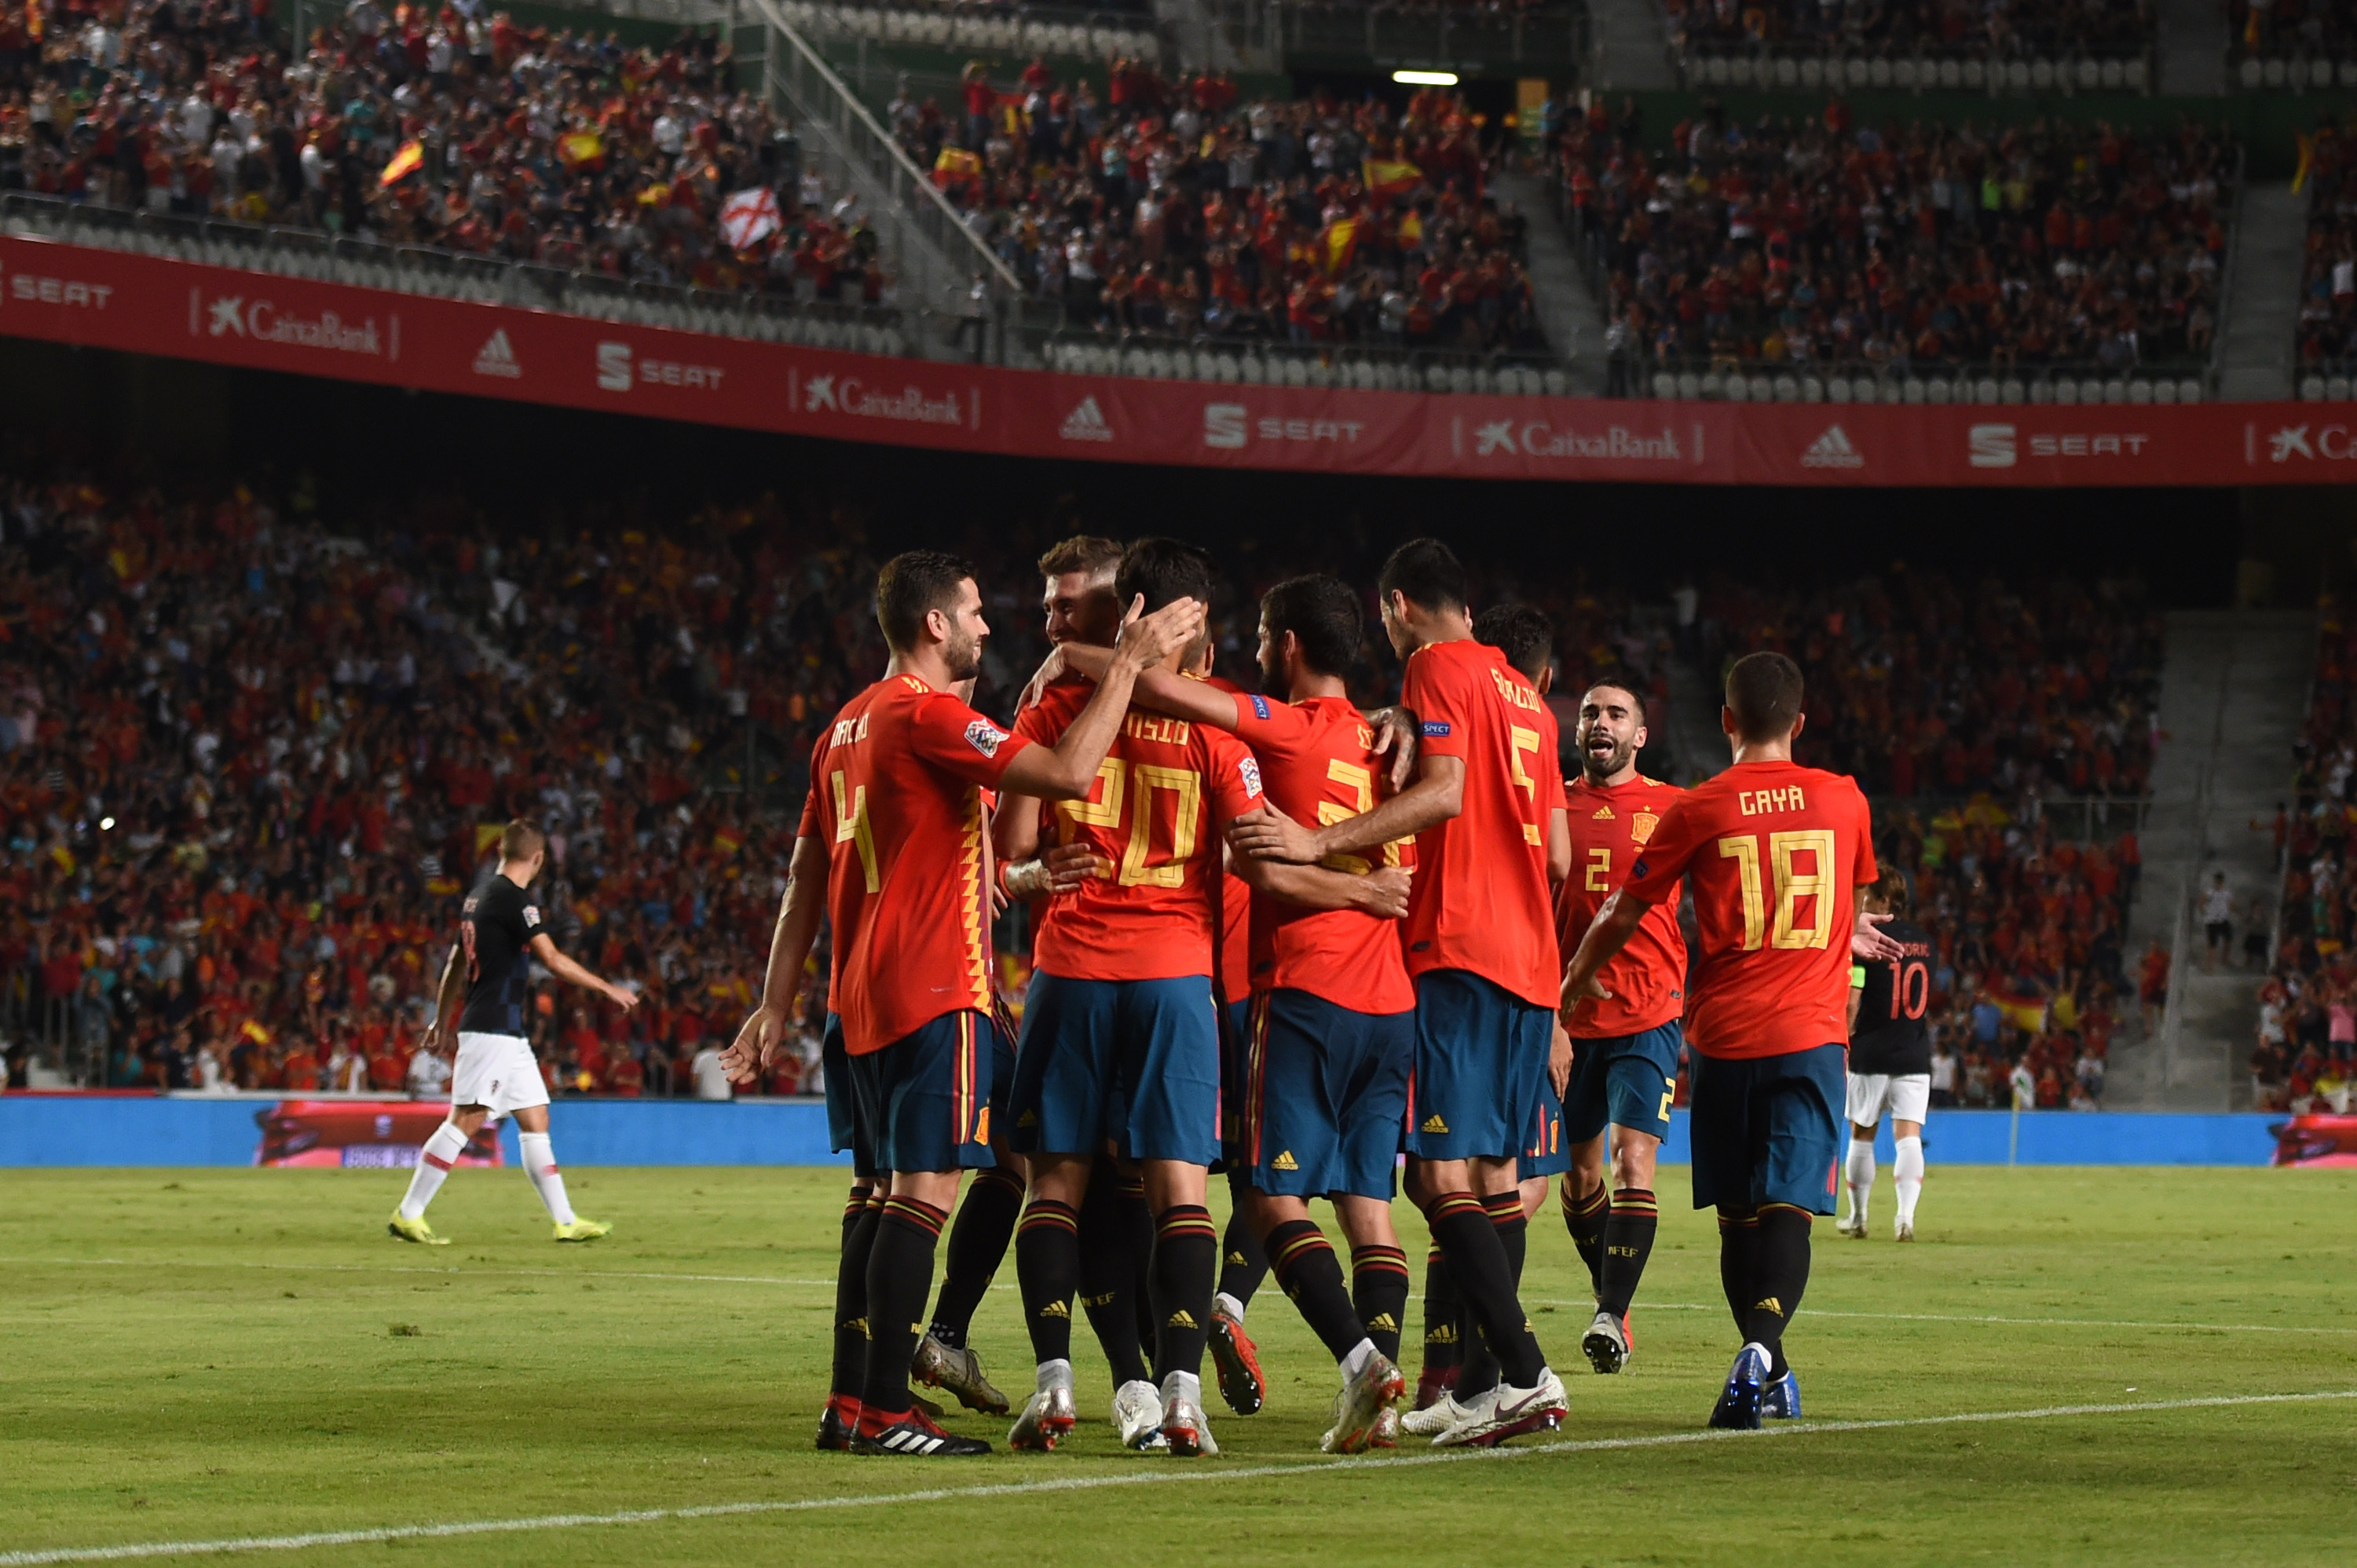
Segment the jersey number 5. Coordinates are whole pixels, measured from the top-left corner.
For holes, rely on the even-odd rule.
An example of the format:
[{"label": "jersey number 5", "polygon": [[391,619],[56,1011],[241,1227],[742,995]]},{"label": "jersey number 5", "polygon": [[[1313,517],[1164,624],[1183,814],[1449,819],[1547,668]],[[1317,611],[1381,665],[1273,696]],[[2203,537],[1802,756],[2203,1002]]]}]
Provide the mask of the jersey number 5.
[{"label": "jersey number 5", "polygon": [[[1770,925],[1758,836],[1750,834],[1733,835],[1717,840],[1719,854],[1737,861],[1744,930],[1741,951],[1757,951],[1765,944],[1780,950],[1824,949],[1829,943],[1833,915],[1835,833],[1827,828],[1774,832],[1766,836],[1775,908],[1772,929]],[[1809,924],[1799,924],[1800,900],[1810,898]],[[1806,872],[1797,868],[1803,854],[1810,857]]]}]

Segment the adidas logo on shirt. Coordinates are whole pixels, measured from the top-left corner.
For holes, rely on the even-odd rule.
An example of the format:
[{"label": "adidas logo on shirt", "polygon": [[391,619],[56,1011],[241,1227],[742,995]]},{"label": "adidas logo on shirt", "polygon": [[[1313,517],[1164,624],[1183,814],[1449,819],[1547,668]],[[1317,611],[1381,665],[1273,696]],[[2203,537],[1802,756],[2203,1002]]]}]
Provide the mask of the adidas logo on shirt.
[{"label": "adidas logo on shirt", "polygon": [[473,371],[475,374],[508,379],[521,378],[521,367],[513,353],[504,328],[496,329],[482,346],[473,362]]},{"label": "adidas logo on shirt", "polygon": [[1827,428],[1802,456],[1801,465],[1807,467],[1855,469],[1864,467],[1865,458],[1852,445],[1842,427],[1837,424]]},{"label": "adidas logo on shirt", "polygon": [[1441,1117],[1436,1113],[1427,1118],[1422,1125],[1420,1131],[1426,1133],[1446,1134],[1449,1130]]},{"label": "adidas logo on shirt", "polygon": [[1592,820],[1598,821],[1609,821],[1615,820],[1614,814],[1609,805],[1600,807],[1594,812]]},{"label": "adidas logo on shirt", "polygon": [[1094,397],[1091,395],[1084,398],[1068,415],[1061,425],[1060,433],[1061,439],[1071,441],[1112,442],[1114,435]]},{"label": "adidas logo on shirt", "polygon": [[1299,1170],[1297,1163],[1288,1150],[1280,1153],[1272,1163],[1272,1170],[1291,1172]]}]

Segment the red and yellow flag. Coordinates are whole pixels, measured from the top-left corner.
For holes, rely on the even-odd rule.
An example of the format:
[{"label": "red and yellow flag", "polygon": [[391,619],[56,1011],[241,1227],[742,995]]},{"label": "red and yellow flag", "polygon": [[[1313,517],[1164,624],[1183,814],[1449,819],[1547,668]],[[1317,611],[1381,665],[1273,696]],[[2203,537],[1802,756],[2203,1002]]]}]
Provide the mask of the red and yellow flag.
[{"label": "red and yellow flag", "polygon": [[1348,266],[1355,250],[1358,224],[1355,220],[1342,219],[1329,224],[1318,238],[1318,261],[1329,276],[1340,275]]},{"label": "red and yellow flag", "polygon": [[390,188],[422,166],[423,157],[422,142],[412,140],[403,145],[384,166],[380,177],[381,187]]},{"label": "red and yellow flag", "polygon": [[1394,197],[1410,192],[1423,183],[1423,176],[1418,166],[1407,161],[1362,159],[1362,179],[1370,197],[1378,202],[1387,201]]},{"label": "red and yellow flag", "polygon": [[602,161],[604,149],[602,134],[594,129],[571,133],[559,139],[557,148],[561,160],[569,167],[577,167]]}]

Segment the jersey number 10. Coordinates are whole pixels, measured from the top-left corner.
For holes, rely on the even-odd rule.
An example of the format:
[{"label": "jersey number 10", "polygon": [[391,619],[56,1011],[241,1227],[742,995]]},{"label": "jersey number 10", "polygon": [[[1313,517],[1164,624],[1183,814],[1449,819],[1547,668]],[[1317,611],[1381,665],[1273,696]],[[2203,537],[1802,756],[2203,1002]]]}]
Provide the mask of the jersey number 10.
[{"label": "jersey number 10", "polygon": [[[1756,951],[1765,944],[1780,950],[1824,949],[1830,940],[1835,889],[1834,876],[1835,832],[1827,828],[1773,832],[1766,839],[1774,906],[1773,925],[1770,926],[1758,835],[1732,835],[1717,841],[1720,856],[1737,861],[1744,929],[1741,951]],[[1800,900],[1810,898],[1809,924],[1800,925]],[[1797,862],[1803,854],[1809,856],[1810,871],[1798,870]]]}]

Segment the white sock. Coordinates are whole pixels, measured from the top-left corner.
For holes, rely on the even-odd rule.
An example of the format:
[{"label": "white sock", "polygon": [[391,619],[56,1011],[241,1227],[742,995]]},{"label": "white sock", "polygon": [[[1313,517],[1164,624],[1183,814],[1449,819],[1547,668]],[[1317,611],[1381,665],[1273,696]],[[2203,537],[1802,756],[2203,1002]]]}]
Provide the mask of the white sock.
[{"label": "white sock", "polygon": [[1870,1194],[1877,1169],[1873,1142],[1854,1140],[1850,1143],[1846,1164],[1846,1182],[1850,1203],[1850,1215],[1852,1223],[1861,1225],[1866,1221]]},{"label": "white sock", "polygon": [[1340,1374],[1345,1381],[1356,1376],[1376,1352],[1371,1338],[1362,1337],[1353,1348],[1341,1358],[1340,1364]]},{"label": "white sock", "polygon": [[1044,1393],[1057,1389],[1071,1390],[1073,1386],[1073,1371],[1070,1360],[1059,1359],[1040,1363],[1037,1367],[1036,1391]]},{"label": "white sock", "polygon": [[1199,1374],[1174,1370],[1163,1380],[1160,1393],[1166,1408],[1182,1400],[1200,1409],[1201,1392]]},{"label": "white sock", "polygon": [[1243,1322],[1247,1305],[1230,1294],[1222,1292],[1215,1294],[1215,1307],[1240,1325]]},{"label": "white sock", "polygon": [[410,1187],[398,1210],[403,1219],[422,1219],[426,1208],[447,1177],[449,1169],[467,1146],[468,1137],[446,1120],[422,1145]]},{"label": "white sock", "polygon": [[519,1133],[519,1142],[523,1165],[554,1222],[561,1226],[573,1224],[576,1217],[567,1197],[564,1182],[554,1157],[550,1135],[546,1133]]},{"label": "white sock", "polygon": [[1924,1176],[1925,1165],[1920,1135],[1897,1140],[1895,1175],[1897,1196],[1897,1221],[1899,1225],[1911,1227]]}]

